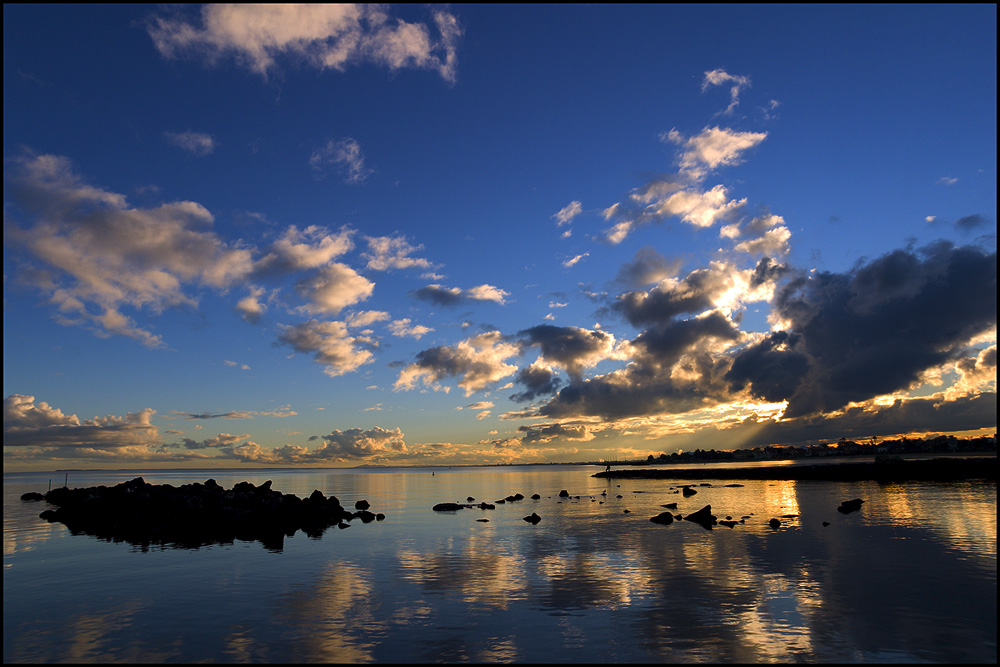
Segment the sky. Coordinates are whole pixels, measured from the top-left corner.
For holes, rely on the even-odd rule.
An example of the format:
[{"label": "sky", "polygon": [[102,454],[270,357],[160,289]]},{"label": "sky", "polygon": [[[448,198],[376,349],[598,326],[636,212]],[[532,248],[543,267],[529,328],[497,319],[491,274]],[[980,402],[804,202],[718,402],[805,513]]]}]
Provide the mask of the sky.
[{"label": "sky", "polygon": [[683,450],[799,445],[911,435],[996,433],[996,5],[279,5],[4,5],[4,470],[84,468],[441,465],[621,460]]}]

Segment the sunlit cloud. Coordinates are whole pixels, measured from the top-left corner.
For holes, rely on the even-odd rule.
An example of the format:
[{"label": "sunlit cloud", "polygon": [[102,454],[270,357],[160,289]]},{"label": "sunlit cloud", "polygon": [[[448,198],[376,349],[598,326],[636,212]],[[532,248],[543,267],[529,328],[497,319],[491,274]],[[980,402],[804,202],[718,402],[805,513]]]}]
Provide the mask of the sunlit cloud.
[{"label": "sunlit cloud", "polygon": [[711,71],[705,72],[702,87],[702,92],[707,91],[710,87],[715,86],[731,84],[730,91],[730,103],[724,111],[719,113],[727,114],[731,114],[739,104],[739,96],[741,91],[750,86],[750,81],[749,77],[737,75],[732,75],[721,69],[716,69]]},{"label": "sunlit cloud", "polygon": [[582,212],[582,206],[580,202],[574,200],[552,216],[556,221],[558,226],[563,226],[570,223],[573,219]]},{"label": "sunlit cloud", "polygon": [[347,327],[343,322],[311,320],[301,324],[284,327],[277,340],[281,343],[290,345],[295,351],[312,355],[316,363],[323,365],[325,374],[335,377],[353,371],[372,360],[373,355],[369,348],[375,343],[369,337],[348,335]]},{"label": "sunlit cloud", "polygon": [[353,184],[359,184],[375,171],[365,166],[365,160],[359,144],[355,139],[349,137],[339,140],[330,140],[323,146],[313,151],[309,160],[310,167],[323,174],[329,166],[335,169],[343,176],[346,183]]},{"label": "sunlit cloud", "polygon": [[480,334],[449,347],[443,346],[426,349],[417,354],[417,360],[404,368],[399,374],[395,384],[396,390],[411,390],[419,383],[436,389],[441,380],[450,377],[459,377],[458,385],[465,390],[467,396],[486,389],[500,380],[511,375],[517,370],[516,366],[505,363],[506,359],[516,356],[519,352],[518,345],[504,341],[498,331]]},{"label": "sunlit cloud", "polygon": [[348,66],[369,62],[395,70],[407,68],[435,70],[448,82],[454,83],[457,76],[457,46],[462,30],[455,16],[442,9],[434,9],[431,14],[439,37],[433,38],[429,27],[422,23],[410,23],[391,17],[384,5],[335,4],[331,5],[206,5],[201,7],[201,22],[190,22],[182,17],[154,16],[149,20],[147,30],[160,54],[167,58],[190,55],[214,62],[232,57],[237,64],[264,76],[277,69],[279,59],[298,60],[318,69],[346,70]]}]

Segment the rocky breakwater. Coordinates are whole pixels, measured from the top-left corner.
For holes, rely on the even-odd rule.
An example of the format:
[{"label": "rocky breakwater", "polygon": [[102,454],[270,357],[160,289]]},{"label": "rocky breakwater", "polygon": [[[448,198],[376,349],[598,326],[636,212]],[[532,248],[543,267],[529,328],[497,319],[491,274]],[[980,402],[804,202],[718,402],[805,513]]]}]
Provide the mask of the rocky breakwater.
[{"label": "rocky breakwater", "polygon": [[231,489],[225,489],[213,480],[178,486],[149,484],[140,477],[111,487],[57,488],[43,494],[24,494],[23,501],[43,500],[56,507],[42,512],[39,518],[65,524],[73,534],[86,534],[110,541],[124,541],[145,548],[152,544],[195,549],[210,544],[231,544],[234,540],[260,541],[266,549],[281,551],[285,538],[301,530],[310,537],[318,539],[329,526],[348,527],[354,518],[366,523],[383,520],[385,515],[369,512],[367,500],[357,501],[353,512],[344,508],[335,496],[326,496],[317,489],[306,499],[272,490],[270,480],[258,486],[248,482],[239,482]]}]

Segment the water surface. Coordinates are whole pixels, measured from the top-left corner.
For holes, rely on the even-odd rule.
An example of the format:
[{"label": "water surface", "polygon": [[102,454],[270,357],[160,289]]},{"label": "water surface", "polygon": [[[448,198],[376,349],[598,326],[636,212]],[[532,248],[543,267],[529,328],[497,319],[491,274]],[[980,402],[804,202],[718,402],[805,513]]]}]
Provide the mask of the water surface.
[{"label": "water surface", "polygon": [[[996,482],[920,483],[753,481],[706,481],[690,499],[677,493],[682,480],[596,480],[590,476],[599,468],[580,466],[509,467],[440,469],[70,472],[69,486],[112,485],[141,475],[149,483],[178,485],[213,478],[228,489],[237,482],[272,480],[274,490],[305,496],[317,488],[349,507],[364,497],[386,520],[328,531],[317,540],[296,532],[278,552],[253,541],[184,549],[101,541],[36,518],[47,504],[20,502],[20,494],[62,484],[64,473],[4,474],[4,662],[869,662],[996,662]],[[708,530],[687,521],[661,527],[648,521],[672,501],[684,515],[710,503],[716,516],[749,517],[737,527]],[[516,492],[527,499],[488,510],[430,511],[438,502],[494,501]],[[861,511],[844,516],[835,510],[843,500],[865,498]],[[543,519],[535,526],[521,520],[534,511]],[[782,518],[779,530],[766,525],[771,517]]]}]

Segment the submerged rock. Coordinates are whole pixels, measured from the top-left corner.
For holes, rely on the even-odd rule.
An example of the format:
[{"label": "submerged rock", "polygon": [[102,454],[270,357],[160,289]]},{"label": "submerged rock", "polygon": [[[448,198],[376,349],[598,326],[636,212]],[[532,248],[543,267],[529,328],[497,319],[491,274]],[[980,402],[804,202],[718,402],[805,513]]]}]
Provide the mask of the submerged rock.
[{"label": "submerged rock", "polygon": [[837,509],[840,513],[847,514],[860,510],[862,504],[865,500],[858,498],[852,500],[844,501],[841,504]]},{"label": "submerged rock", "polygon": [[538,513],[532,513],[532,514],[523,518],[523,520],[534,525],[541,521],[541,517],[536,514]]},{"label": "submerged rock", "polygon": [[458,503],[440,503],[433,506],[433,511],[456,511],[464,508],[466,506]]}]

